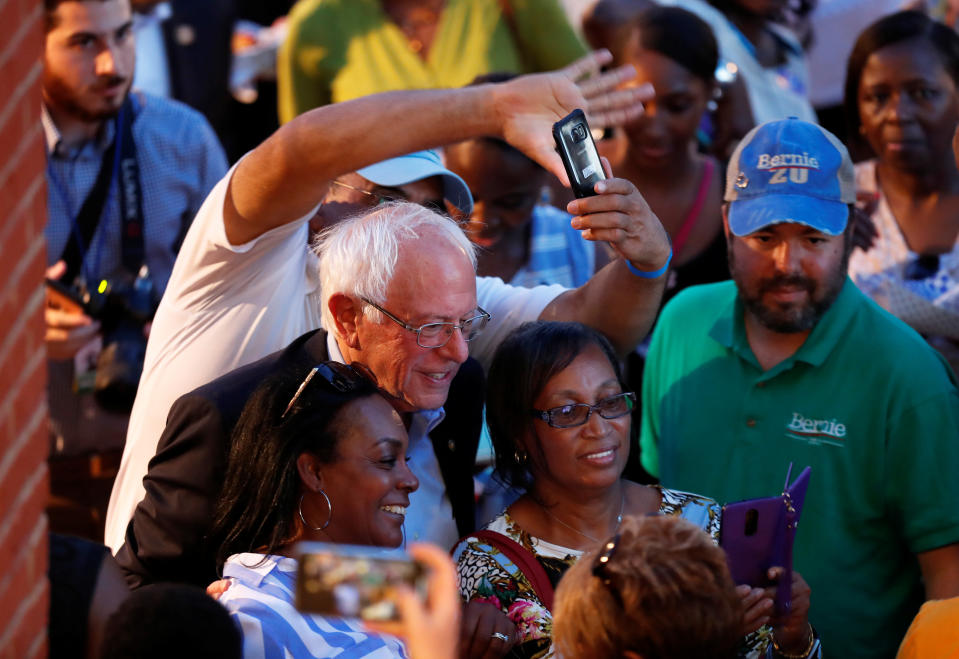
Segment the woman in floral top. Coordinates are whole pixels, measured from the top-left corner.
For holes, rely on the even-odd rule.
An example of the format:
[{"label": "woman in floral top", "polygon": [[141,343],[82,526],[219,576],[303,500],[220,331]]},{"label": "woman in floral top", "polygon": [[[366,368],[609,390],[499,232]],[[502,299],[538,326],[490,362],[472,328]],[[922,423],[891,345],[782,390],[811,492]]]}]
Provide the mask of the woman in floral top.
[{"label": "woman in floral top", "polygon": [[[511,656],[536,659],[551,657],[552,615],[549,609],[553,590],[562,575],[587,549],[614,535],[625,515],[665,514],[685,518],[718,539],[720,508],[715,501],[698,495],[637,484],[620,478],[629,452],[630,415],[636,396],[624,390],[617,356],[606,339],[590,328],[574,323],[534,322],[519,327],[499,347],[488,374],[487,420],[496,455],[496,470],[507,483],[527,491],[475,537],[467,537],[454,548],[461,594],[468,601],[479,599],[499,607],[517,626],[517,638]],[[769,591],[743,589],[744,632],[749,632],[740,656],[773,656],[773,628],[765,626],[772,603]],[[797,657],[818,656],[818,643],[806,622],[810,589],[794,571],[793,606],[788,629],[800,629],[802,638],[776,635],[778,641]],[[499,536],[488,537],[491,530],[517,543],[532,560],[524,571],[508,555]]]}]

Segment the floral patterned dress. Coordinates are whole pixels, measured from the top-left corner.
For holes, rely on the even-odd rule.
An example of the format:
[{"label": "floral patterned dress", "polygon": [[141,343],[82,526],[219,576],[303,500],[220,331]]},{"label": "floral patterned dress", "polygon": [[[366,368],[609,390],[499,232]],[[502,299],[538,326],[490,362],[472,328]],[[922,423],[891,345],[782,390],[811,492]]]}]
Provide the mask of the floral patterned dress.
[{"label": "floral patterned dress", "polygon": [[[460,593],[467,602],[473,600],[492,603],[503,611],[516,625],[520,638],[510,656],[526,659],[545,659],[553,657],[551,642],[552,630],[552,614],[542,604],[524,574],[506,556],[486,542],[474,537],[467,537],[453,549],[453,558],[457,565]],[[534,537],[524,530],[505,511],[485,527],[503,534],[533,553],[544,568],[553,586],[557,585],[562,574],[580,558],[582,551],[563,547]],[[660,491],[662,503],[659,510],[661,514],[679,516],[704,529],[718,543],[721,514],[721,508],[717,502],[704,496],[654,486],[650,486]],[[740,657],[761,657],[765,655],[772,631],[765,627],[745,638]]]}]

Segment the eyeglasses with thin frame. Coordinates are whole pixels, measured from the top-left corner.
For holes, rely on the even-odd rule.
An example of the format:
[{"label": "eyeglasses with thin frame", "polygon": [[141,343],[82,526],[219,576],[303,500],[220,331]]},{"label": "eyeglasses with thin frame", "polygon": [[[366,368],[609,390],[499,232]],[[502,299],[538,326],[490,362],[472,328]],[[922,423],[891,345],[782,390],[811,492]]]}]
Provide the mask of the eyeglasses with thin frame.
[{"label": "eyeglasses with thin frame", "polygon": [[417,345],[426,348],[440,348],[447,343],[456,329],[460,330],[465,341],[469,342],[476,338],[486,326],[491,318],[491,315],[480,307],[477,307],[477,315],[464,320],[457,324],[446,322],[427,323],[417,327],[408,324],[382,307],[366,298],[360,298],[367,304],[371,306],[405,329],[417,335]]},{"label": "eyeglasses with thin frame", "polygon": [[[398,201],[409,201],[401,192],[396,196],[392,196],[371,191],[360,188],[334,178],[331,183],[360,193],[373,199],[373,206],[377,207],[381,205]],[[419,204],[440,214],[448,216],[448,212],[443,199],[427,200]]]},{"label": "eyeglasses with thin frame", "polygon": [[396,201],[405,201],[402,197],[398,198],[376,193],[371,191],[360,188],[334,178],[331,183],[360,193],[372,198],[375,200],[374,206],[378,206],[384,204]]},{"label": "eyeglasses with thin frame", "polygon": [[328,386],[342,393],[346,393],[357,389],[370,382],[363,374],[351,366],[337,362],[328,361],[319,364],[310,371],[299,386],[281,415],[280,419],[285,418],[310,382],[318,374]]},{"label": "eyeglasses with thin frame", "polygon": [[636,396],[635,392],[624,392],[603,399],[592,405],[584,403],[569,404],[544,410],[531,410],[533,416],[542,420],[552,427],[557,428],[570,428],[585,424],[594,410],[603,418],[610,420],[622,417],[630,413],[635,406]]}]

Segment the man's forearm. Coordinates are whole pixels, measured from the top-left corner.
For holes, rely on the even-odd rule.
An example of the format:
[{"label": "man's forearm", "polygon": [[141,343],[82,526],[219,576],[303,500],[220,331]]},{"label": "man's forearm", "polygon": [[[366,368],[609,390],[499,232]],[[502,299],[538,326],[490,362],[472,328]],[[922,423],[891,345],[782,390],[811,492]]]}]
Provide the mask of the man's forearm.
[{"label": "man's forearm", "polygon": [[594,127],[601,127],[628,121],[642,114],[642,104],[652,96],[652,86],[624,89],[616,88],[636,74],[630,65],[599,74],[599,68],[612,58],[606,51],[582,59],[559,72],[523,76],[504,83],[448,90],[394,91],[318,108],[287,123],[236,166],[224,207],[227,237],[234,244],[245,242],[271,229],[303,216],[318,204],[330,179],[376,162],[413,151],[484,135],[501,137],[563,180],[566,176],[551,135],[551,125],[576,108],[586,108]]},{"label": "man's forearm", "polygon": [[616,259],[605,267],[580,288],[566,292],[555,299],[544,309],[540,316],[541,320],[570,321],[581,322],[601,332],[610,340],[620,356],[624,357],[644,339],[654,323],[665,285],[666,275],[653,279],[644,279],[631,273],[622,259]]},{"label": "man's forearm", "polygon": [[390,157],[483,134],[497,134],[500,130],[487,86],[451,90],[428,90],[388,92],[319,108],[303,114],[283,126],[241,162],[234,173],[225,208],[228,237],[232,243],[239,244],[306,214],[321,200],[327,182],[338,176]]}]

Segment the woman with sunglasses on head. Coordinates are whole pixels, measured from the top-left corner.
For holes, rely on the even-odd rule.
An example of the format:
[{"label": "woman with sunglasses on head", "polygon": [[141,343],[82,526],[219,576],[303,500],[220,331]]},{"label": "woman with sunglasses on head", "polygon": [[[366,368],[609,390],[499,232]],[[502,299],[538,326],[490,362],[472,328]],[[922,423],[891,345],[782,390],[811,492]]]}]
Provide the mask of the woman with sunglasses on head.
[{"label": "woman with sunglasses on head", "polygon": [[304,374],[282,375],[264,381],[248,401],[233,434],[223,489],[217,502],[211,539],[218,544],[217,559],[231,585],[219,599],[243,628],[244,658],[281,656],[309,657],[404,657],[403,644],[395,637],[371,633],[354,621],[301,613],[292,605],[297,564],[293,547],[298,540],[397,547],[403,542],[403,522],[410,495],[419,484],[407,465],[408,434],[398,414],[372,383],[348,365],[325,361]]},{"label": "woman with sunglasses on head", "polygon": [[855,249],[850,256],[849,273],[856,284],[875,301],[916,329],[959,370],[959,172],[951,146],[959,118],[959,34],[919,12],[909,11],[888,15],[869,26],[858,38],[848,61],[845,100],[850,135],[862,138],[875,157],[856,166],[856,183],[860,209],[870,216],[877,234],[868,250]]},{"label": "woman with sunglasses on head", "polygon": [[[482,531],[465,538],[453,549],[463,598],[491,602],[516,623],[519,640],[513,649],[513,657],[552,657],[552,593],[561,576],[588,549],[616,533],[625,516],[660,514],[683,517],[718,538],[720,509],[715,501],[698,495],[628,482],[621,475],[630,449],[630,415],[636,394],[625,390],[616,354],[604,336],[580,324],[538,321],[520,326],[505,339],[493,358],[487,380],[487,417],[499,477],[526,492]],[[805,650],[811,637],[807,619],[809,588],[794,571],[792,613],[774,629],[762,626],[770,620],[773,591],[743,586],[738,590],[742,607],[742,633],[751,633],[743,642],[743,656],[760,656],[773,650],[773,640],[788,650]]]},{"label": "woman with sunglasses on head", "polygon": [[738,613],[738,596],[727,566],[724,552],[700,528],[682,519],[666,516],[626,517],[616,535],[589,552],[566,573],[557,591],[554,643],[558,655],[568,659],[591,657],[620,657],[629,659],[733,659],[740,641],[741,625]]}]

